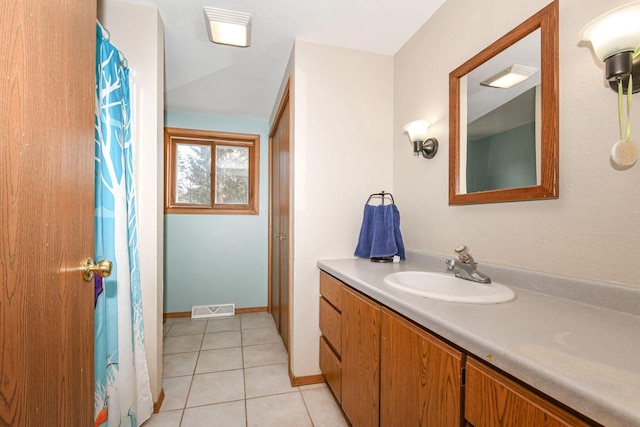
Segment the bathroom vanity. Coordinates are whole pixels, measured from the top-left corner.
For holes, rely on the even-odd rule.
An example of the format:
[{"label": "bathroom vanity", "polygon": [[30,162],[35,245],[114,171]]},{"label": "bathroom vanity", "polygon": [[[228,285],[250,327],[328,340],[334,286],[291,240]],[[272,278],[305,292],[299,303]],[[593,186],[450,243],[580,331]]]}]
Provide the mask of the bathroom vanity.
[{"label": "bathroom vanity", "polygon": [[[516,300],[501,304],[468,304],[437,301],[404,293],[384,283],[384,276],[401,271],[436,271],[435,267],[416,263],[377,264],[362,259],[320,260],[320,366],[330,388],[353,426],[432,425],[471,426],[519,425],[577,426],[584,425],[631,426],[640,425],[640,368],[637,363],[640,352],[640,317],[636,314],[617,311],[530,290],[507,283],[516,292]],[[525,273],[524,282],[532,281]],[[637,292],[624,286],[623,291]]]}]

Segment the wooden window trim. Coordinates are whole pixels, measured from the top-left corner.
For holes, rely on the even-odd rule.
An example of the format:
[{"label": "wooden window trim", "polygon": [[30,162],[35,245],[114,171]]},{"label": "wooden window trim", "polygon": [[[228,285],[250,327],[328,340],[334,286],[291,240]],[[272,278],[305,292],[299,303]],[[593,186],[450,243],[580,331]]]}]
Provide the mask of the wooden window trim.
[{"label": "wooden window trim", "polygon": [[[259,166],[260,136],[256,134],[245,134],[176,128],[166,127],[164,131],[164,153],[165,159],[164,196],[165,214],[236,214],[257,215],[259,211]],[[248,204],[244,205],[230,204],[214,204],[207,206],[180,204],[175,202],[176,164],[176,145],[179,140],[191,140],[195,143],[201,143],[209,145],[228,145],[245,146],[249,148],[249,190]],[[215,174],[215,165],[212,163],[212,175]]]}]

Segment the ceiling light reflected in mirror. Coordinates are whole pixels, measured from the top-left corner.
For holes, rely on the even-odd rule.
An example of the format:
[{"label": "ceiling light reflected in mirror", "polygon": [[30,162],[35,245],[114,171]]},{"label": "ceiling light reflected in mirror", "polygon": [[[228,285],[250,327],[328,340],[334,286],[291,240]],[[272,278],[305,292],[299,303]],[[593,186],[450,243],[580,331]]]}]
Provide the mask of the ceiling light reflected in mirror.
[{"label": "ceiling light reflected in mirror", "polygon": [[480,83],[483,86],[507,89],[512,87],[526,80],[535,74],[538,70],[537,68],[516,64],[514,64]]}]

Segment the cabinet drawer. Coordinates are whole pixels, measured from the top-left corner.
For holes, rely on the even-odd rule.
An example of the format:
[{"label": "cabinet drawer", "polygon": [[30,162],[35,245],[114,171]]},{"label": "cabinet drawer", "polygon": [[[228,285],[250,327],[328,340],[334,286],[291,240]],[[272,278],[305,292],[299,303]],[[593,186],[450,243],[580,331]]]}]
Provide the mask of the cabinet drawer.
[{"label": "cabinet drawer", "polygon": [[341,363],[331,349],[322,336],[320,338],[320,347],[319,358],[320,368],[326,380],[329,387],[332,391],[338,402],[341,402]]},{"label": "cabinet drawer", "polygon": [[588,424],[565,410],[487,366],[468,356],[466,366],[465,407],[465,419],[475,427],[506,426],[531,426],[566,427],[587,426]]},{"label": "cabinet drawer", "polygon": [[320,305],[319,316],[320,330],[330,345],[339,356],[341,353],[341,314],[331,305],[326,301],[324,297],[320,297]]},{"label": "cabinet drawer", "polygon": [[342,309],[342,298],[343,286],[341,282],[328,274],[322,271],[320,273],[320,294],[332,305],[339,311],[343,310]]}]

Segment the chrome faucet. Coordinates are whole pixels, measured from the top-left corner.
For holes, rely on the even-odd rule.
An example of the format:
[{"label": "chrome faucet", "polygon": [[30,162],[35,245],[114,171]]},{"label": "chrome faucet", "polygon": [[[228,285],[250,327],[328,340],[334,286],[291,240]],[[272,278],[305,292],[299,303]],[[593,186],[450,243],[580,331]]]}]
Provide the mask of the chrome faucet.
[{"label": "chrome faucet", "polygon": [[455,252],[458,259],[447,259],[446,261],[447,269],[454,272],[454,275],[459,278],[476,282],[488,284],[491,283],[490,277],[476,270],[477,264],[474,260],[468,248],[463,245],[455,249]]}]

